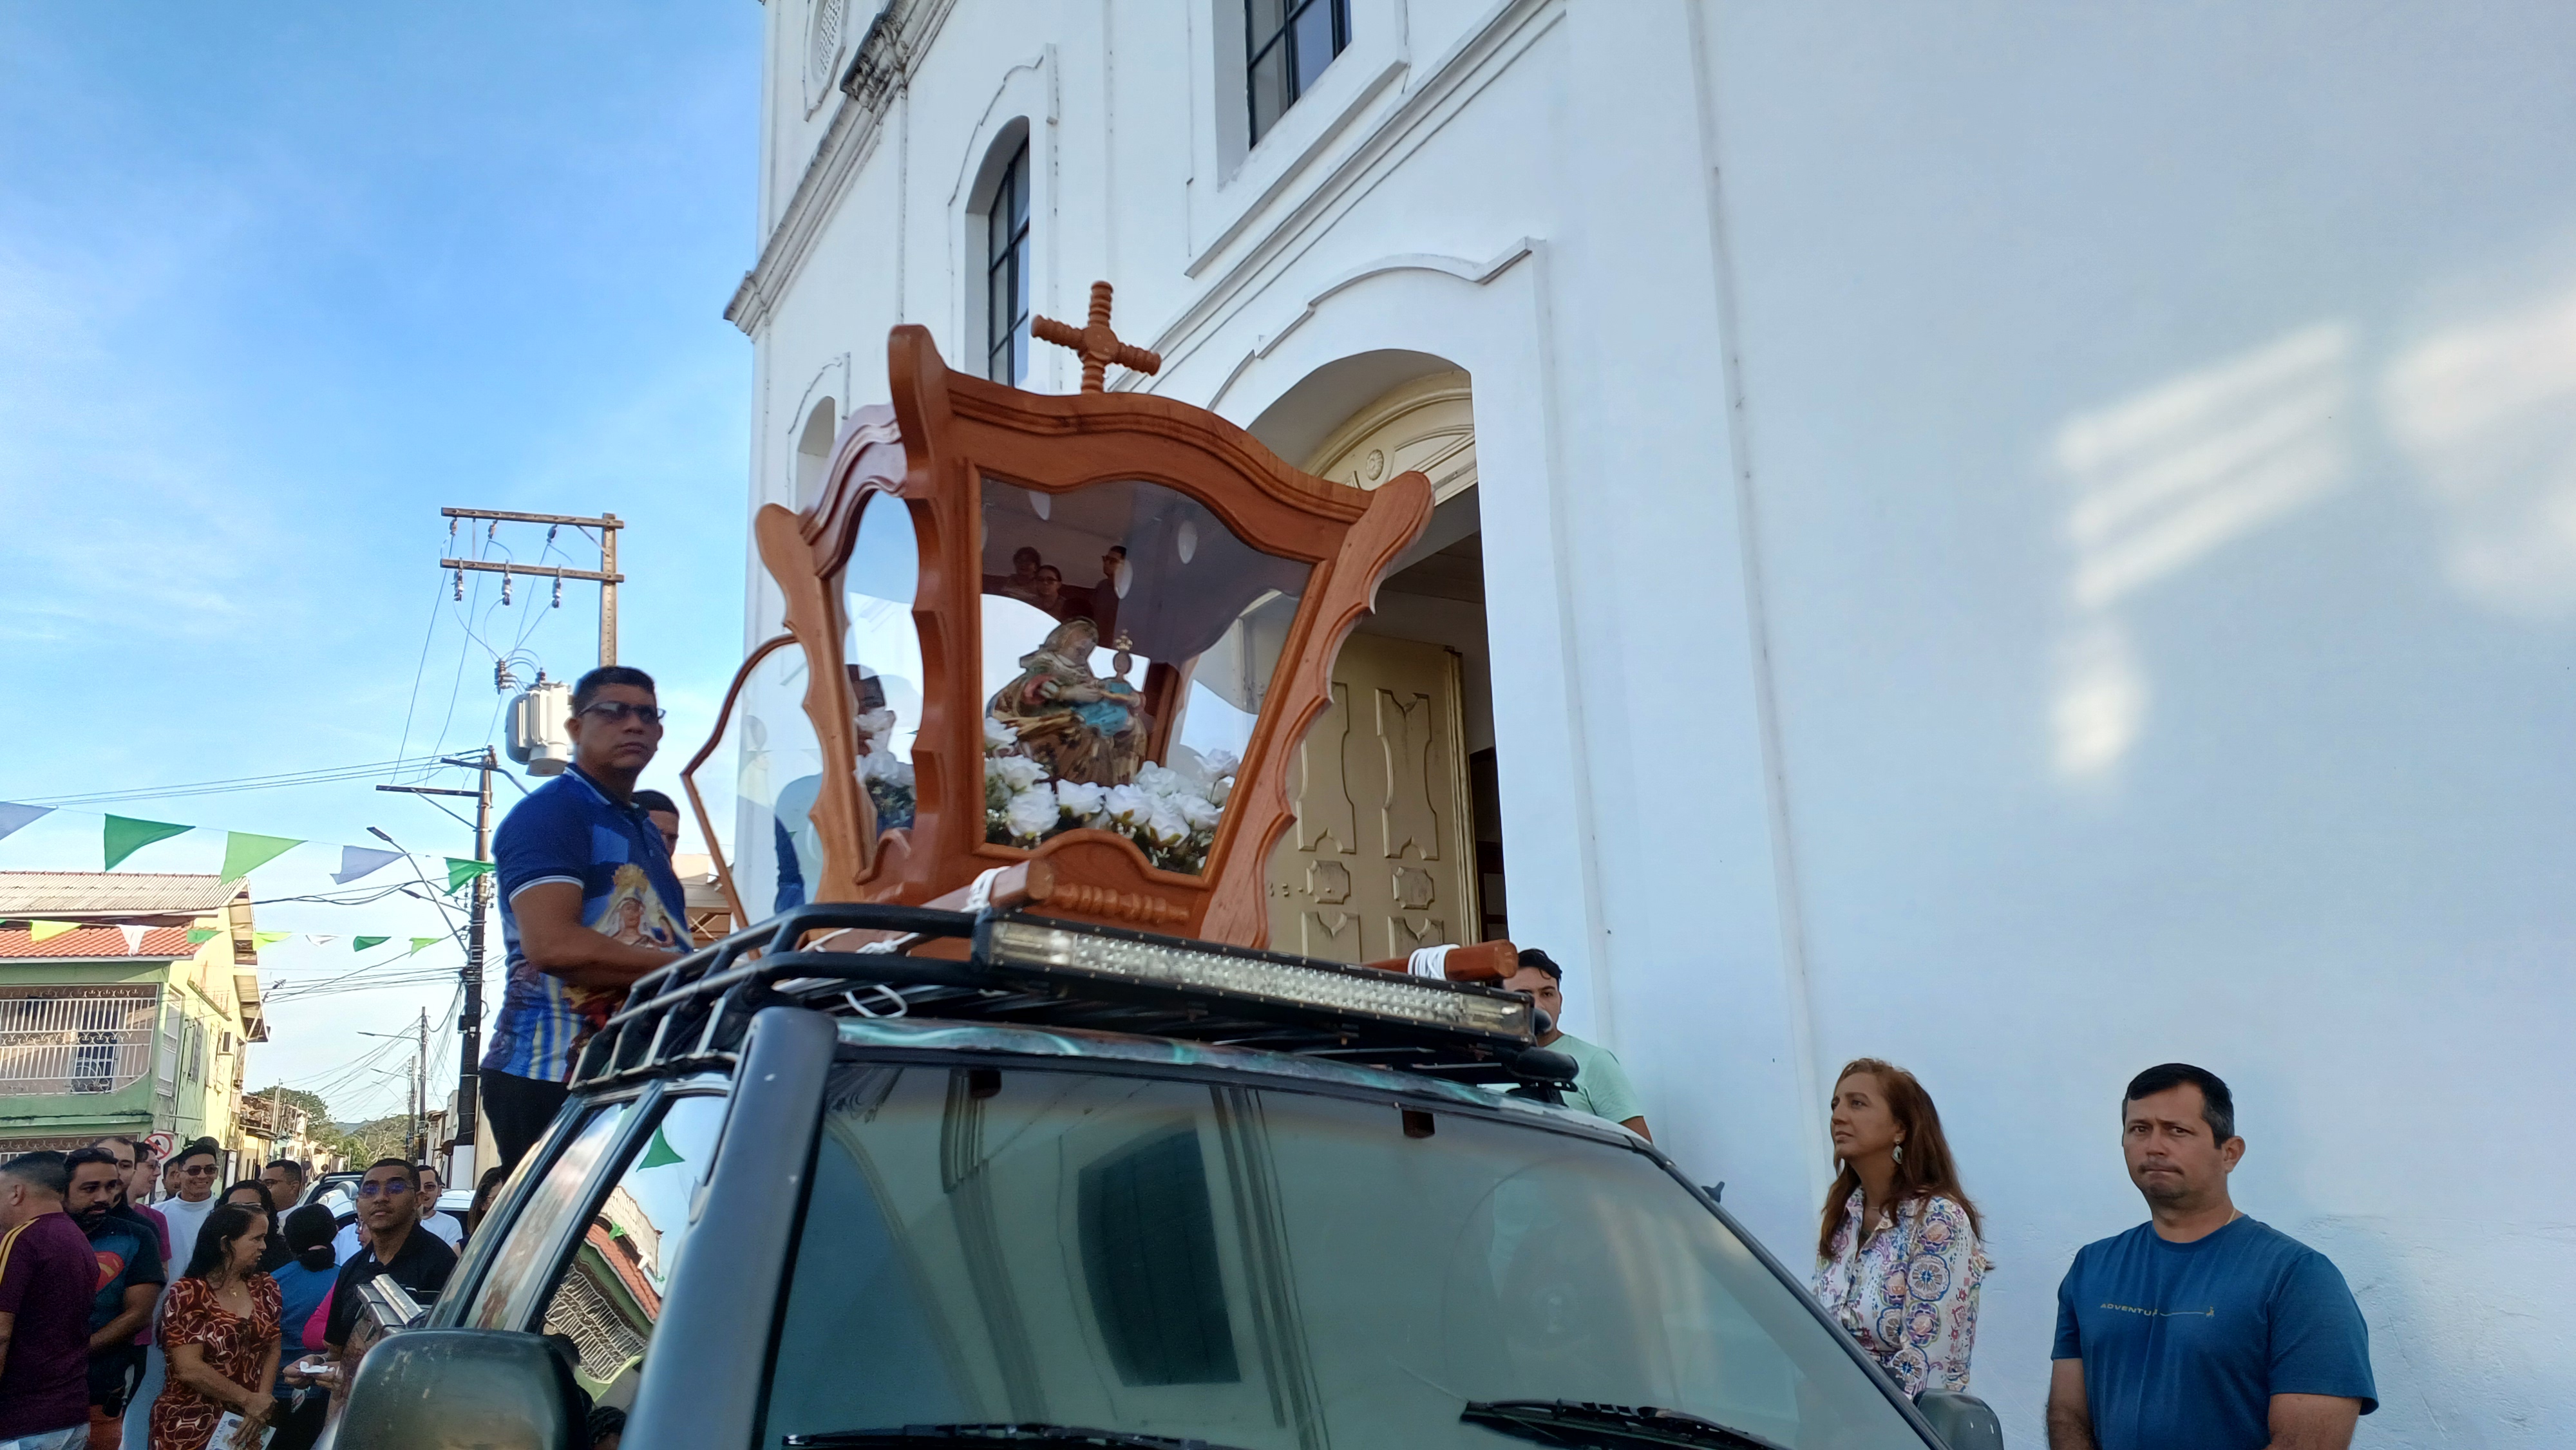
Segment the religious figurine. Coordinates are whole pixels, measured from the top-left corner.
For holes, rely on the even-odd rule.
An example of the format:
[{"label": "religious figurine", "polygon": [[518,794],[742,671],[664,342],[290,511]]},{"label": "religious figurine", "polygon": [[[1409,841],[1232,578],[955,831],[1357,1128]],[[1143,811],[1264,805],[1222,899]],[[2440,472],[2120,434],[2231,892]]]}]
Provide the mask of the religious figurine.
[{"label": "religious figurine", "polygon": [[[993,696],[985,712],[1017,734],[1022,752],[1043,766],[1052,778],[1107,787],[1131,783],[1142,764],[1143,735],[1134,702],[1137,692],[1122,677],[1103,682],[1090,668],[1089,659],[1100,643],[1097,626],[1087,618],[1074,618],[1052,630],[1038,649],[1020,658],[1021,674]],[[1130,661],[1122,650],[1120,666]]]}]

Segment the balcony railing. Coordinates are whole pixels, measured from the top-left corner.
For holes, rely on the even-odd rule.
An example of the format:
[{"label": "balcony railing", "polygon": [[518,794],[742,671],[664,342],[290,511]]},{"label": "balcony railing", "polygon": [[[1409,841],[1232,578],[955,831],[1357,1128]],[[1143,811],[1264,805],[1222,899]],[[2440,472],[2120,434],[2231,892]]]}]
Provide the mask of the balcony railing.
[{"label": "balcony railing", "polygon": [[0,1097],[107,1093],[140,1081],[150,1071],[158,1005],[156,992],[149,988],[38,988],[56,995],[0,995]]}]

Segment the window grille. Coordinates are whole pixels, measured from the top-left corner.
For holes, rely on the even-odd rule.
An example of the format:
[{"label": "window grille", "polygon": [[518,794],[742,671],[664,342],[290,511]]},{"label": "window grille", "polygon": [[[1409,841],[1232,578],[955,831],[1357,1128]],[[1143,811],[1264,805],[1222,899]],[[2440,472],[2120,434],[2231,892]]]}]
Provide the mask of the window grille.
[{"label": "window grille", "polygon": [[1030,291],[1029,264],[1030,212],[1029,179],[1030,151],[1024,140],[1007,166],[992,198],[987,220],[988,248],[986,295],[988,379],[1017,386],[1025,379],[1029,359]]},{"label": "window grille", "polygon": [[156,993],[149,987],[92,988],[32,986],[0,995],[0,1096],[62,1095],[112,1092],[142,1079],[151,1061]]},{"label": "window grille", "polygon": [[1252,143],[1257,145],[1284,112],[1304,94],[1348,44],[1350,29],[1348,0],[1246,0],[1247,75]]}]

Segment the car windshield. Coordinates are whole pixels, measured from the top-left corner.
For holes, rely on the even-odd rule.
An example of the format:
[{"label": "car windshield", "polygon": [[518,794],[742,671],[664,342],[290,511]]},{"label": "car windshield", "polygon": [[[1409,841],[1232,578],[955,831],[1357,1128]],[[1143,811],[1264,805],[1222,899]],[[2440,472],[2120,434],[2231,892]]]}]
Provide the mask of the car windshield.
[{"label": "car windshield", "polygon": [[844,1064],[836,1073],[766,1404],[761,1444],[903,1426],[1016,1423],[1084,1426],[1263,1450],[1433,1446],[1501,1450],[1515,1441],[1462,1415],[1473,1402],[1527,1400],[1665,1407],[1797,1450],[1875,1450],[1923,1443],[1827,1328],[1714,1216],[1649,1158],[1606,1142],[1478,1115],[1293,1091],[1079,1071]]}]

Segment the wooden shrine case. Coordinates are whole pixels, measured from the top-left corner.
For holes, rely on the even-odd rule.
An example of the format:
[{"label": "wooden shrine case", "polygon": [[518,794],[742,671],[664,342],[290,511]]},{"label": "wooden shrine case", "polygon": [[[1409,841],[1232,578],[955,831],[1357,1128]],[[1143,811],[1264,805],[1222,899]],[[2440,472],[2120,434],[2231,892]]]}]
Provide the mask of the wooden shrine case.
[{"label": "wooden shrine case", "polygon": [[[1045,322],[1038,334],[1085,352],[1085,392],[1042,396],[948,370],[923,327],[897,327],[888,339],[890,405],[859,410],[844,423],[811,507],[764,506],[753,521],[757,552],[784,601],[785,632],[754,649],[728,691],[716,732],[682,776],[708,841],[716,840],[695,775],[730,739],[746,762],[735,857],[716,861],[736,922],[749,924],[801,900],[921,903],[956,897],[987,871],[1036,861],[1051,885],[1034,911],[1251,947],[1266,944],[1265,867],[1290,818],[1286,774],[1295,744],[1328,704],[1333,660],[1390,567],[1430,519],[1432,487],[1417,471],[1368,492],[1295,471],[1245,432],[1206,410],[1157,396],[1099,391],[1105,361],[1152,370],[1154,356],[1115,341],[1102,285],[1086,329]],[[735,719],[756,672],[771,693],[801,693],[803,721]]]}]

